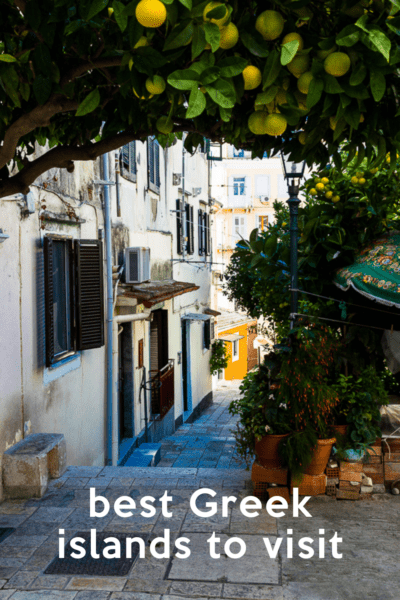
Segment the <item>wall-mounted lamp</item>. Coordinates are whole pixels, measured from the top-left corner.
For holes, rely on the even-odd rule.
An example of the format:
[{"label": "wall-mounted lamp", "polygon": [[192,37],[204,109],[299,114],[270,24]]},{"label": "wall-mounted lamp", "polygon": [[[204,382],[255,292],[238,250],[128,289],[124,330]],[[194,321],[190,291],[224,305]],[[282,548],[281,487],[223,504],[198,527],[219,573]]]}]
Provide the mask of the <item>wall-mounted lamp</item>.
[{"label": "wall-mounted lamp", "polygon": [[4,233],[2,229],[0,229],[0,243],[4,242],[5,240],[9,238],[9,235]]}]

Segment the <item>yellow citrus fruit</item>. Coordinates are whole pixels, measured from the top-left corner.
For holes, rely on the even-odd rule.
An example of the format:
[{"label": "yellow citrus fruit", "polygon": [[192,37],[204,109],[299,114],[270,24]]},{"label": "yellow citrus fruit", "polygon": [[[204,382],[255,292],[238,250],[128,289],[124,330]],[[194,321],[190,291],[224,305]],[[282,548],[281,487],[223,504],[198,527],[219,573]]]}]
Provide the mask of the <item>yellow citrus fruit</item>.
[{"label": "yellow citrus fruit", "polygon": [[310,60],[308,55],[296,55],[293,59],[287,66],[288,70],[297,78],[298,78],[304,73],[308,70]]},{"label": "yellow citrus fruit", "polygon": [[256,111],[249,116],[248,123],[248,127],[250,131],[256,135],[262,135],[266,134],[266,119],[269,114],[265,111]]},{"label": "yellow citrus fruit", "polygon": [[145,86],[146,84],[146,88],[150,94],[156,95],[161,94],[165,91],[166,85],[166,83],[164,79],[160,76],[157,75],[152,78],[150,76],[146,81]]},{"label": "yellow citrus fruit", "polygon": [[108,16],[111,17],[114,12],[114,9],[112,7],[108,7]]},{"label": "yellow citrus fruit", "polygon": [[142,96],[140,97],[137,92],[136,92],[134,88],[132,88],[133,90],[134,95],[138,98],[142,100],[144,100],[149,99],[153,97],[153,94],[152,94],[147,98],[144,96]]},{"label": "yellow citrus fruit", "polygon": [[261,34],[264,40],[271,41],[277,39],[281,34],[283,30],[284,26],[284,21],[283,16],[279,13],[275,11],[271,10],[266,10],[260,14],[257,18],[255,27],[257,31]]},{"label": "yellow citrus fruit", "polygon": [[266,106],[266,110],[267,109],[269,113],[278,112],[280,112],[278,108],[276,106],[274,101],[270,101]]},{"label": "yellow citrus fruit", "polygon": [[311,196],[312,195],[313,196],[317,194],[317,190],[315,188],[311,188],[309,192]]},{"label": "yellow citrus fruit", "polygon": [[364,185],[366,183],[366,179],[364,178],[360,178],[358,183],[360,184],[358,185]]},{"label": "yellow citrus fruit", "polygon": [[322,183],[326,185],[327,184],[329,183],[329,178],[325,177],[324,176],[321,180]]},{"label": "yellow citrus fruit", "polygon": [[335,44],[331,49],[327,50],[318,50],[317,53],[317,57],[322,60],[325,60],[326,57],[332,53],[336,51],[337,47]]},{"label": "yellow citrus fruit", "polygon": [[340,77],[346,74],[350,68],[351,64],[350,57],[346,54],[342,52],[334,52],[327,57],[324,62],[324,68],[327,73],[336,77]]},{"label": "yellow citrus fruit", "polygon": [[340,201],[340,197],[339,195],[334,195],[336,196],[333,196],[332,200],[335,204],[336,203]]},{"label": "yellow citrus fruit", "polygon": [[140,0],[135,12],[136,18],[141,25],[148,28],[157,28],[161,26],[165,22],[167,15],[166,6],[159,0]]},{"label": "yellow citrus fruit", "polygon": [[351,179],[351,183],[354,185],[357,185],[359,183],[359,179],[355,176],[354,175]]},{"label": "yellow citrus fruit", "polygon": [[365,175],[364,174],[363,172],[356,172],[356,177],[360,179],[361,178]]},{"label": "yellow citrus fruit", "polygon": [[220,35],[220,43],[219,47],[223,49],[230,49],[234,47],[237,43],[239,39],[239,32],[235,24],[230,23],[225,27],[221,28]]},{"label": "yellow citrus fruit", "polygon": [[149,45],[148,39],[145,36],[141,36],[137,43],[135,44],[134,49],[136,49],[140,47],[144,47]]},{"label": "yellow citrus fruit", "polygon": [[325,187],[323,183],[317,183],[316,185],[316,189],[319,191],[321,191],[325,189]]},{"label": "yellow citrus fruit", "polygon": [[262,73],[257,67],[249,65],[245,68],[243,72],[244,84],[244,90],[252,90],[257,88],[261,84],[262,80]]},{"label": "yellow citrus fruit", "polygon": [[203,20],[206,22],[210,22],[216,24],[219,28],[223,27],[229,16],[228,9],[225,4],[225,9],[226,11],[224,17],[218,19],[212,18],[207,18],[207,14],[216,8],[220,6],[224,6],[222,2],[213,1],[208,3],[203,12]]},{"label": "yellow citrus fruit", "polygon": [[207,90],[205,86],[202,86],[201,85],[200,90],[203,94],[206,94],[207,92]]},{"label": "yellow citrus fruit", "polygon": [[286,118],[282,115],[273,113],[268,115],[266,119],[265,124],[266,133],[271,136],[277,136],[283,134],[287,127],[287,122]]},{"label": "yellow citrus fruit", "polygon": [[298,51],[302,50],[304,47],[304,42],[302,37],[297,33],[295,32],[285,35],[282,41],[282,45],[294,41],[299,41]]},{"label": "yellow citrus fruit", "polygon": [[173,123],[167,116],[163,116],[158,119],[156,123],[156,127],[159,132],[164,134],[168,134],[172,132],[173,130]]},{"label": "yellow citrus fruit", "polygon": [[309,71],[307,71],[300,76],[297,83],[297,86],[299,90],[302,94],[307,94],[309,89],[310,84],[313,77],[312,73]]},{"label": "yellow citrus fruit", "polygon": [[285,104],[287,103],[286,92],[284,89],[279,89],[275,97],[275,102],[280,105]]},{"label": "yellow citrus fruit", "polygon": [[376,174],[377,173],[379,169],[377,168],[373,168],[375,169],[370,169],[370,173],[372,174]]},{"label": "yellow citrus fruit", "polygon": [[334,117],[330,117],[330,128],[333,130],[335,130],[337,125],[338,120]]},{"label": "yellow citrus fruit", "polygon": [[331,199],[333,196],[333,192],[331,191],[327,191],[329,192],[326,192],[325,196],[327,199]]},{"label": "yellow citrus fruit", "polygon": [[307,137],[307,133],[305,131],[301,131],[303,132],[300,132],[298,139],[300,143],[300,144],[305,145],[306,143]]}]

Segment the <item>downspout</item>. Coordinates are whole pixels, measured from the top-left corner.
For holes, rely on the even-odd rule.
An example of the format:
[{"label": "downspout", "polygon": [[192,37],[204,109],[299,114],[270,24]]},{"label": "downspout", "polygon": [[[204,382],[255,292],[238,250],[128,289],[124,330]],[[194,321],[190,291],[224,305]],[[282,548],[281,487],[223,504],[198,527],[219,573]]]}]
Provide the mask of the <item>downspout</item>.
[{"label": "downspout", "polygon": [[182,212],[181,216],[182,230],[183,241],[182,248],[182,261],[185,261],[186,257],[187,243],[187,233],[186,212],[185,189],[185,149],[184,145],[185,139],[185,135],[183,132],[182,137],[182,180],[181,184],[182,188]]},{"label": "downspout", "polygon": [[111,212],[109,186],[109,173],[108,154],[102,155],[103,179],[107,184],[103,186],[104,194],[104,204],[106,260],[107,290],[107,302],[106,321],[107,337],[106,360],[106,396],[107,432],[106,436],[107,442],[107,450],[106,465],[112,465],[112,443],[113,421],[113,406],[112,402],[113,376],[112,370],[113,366],[113,290],[112,267],[112,251],[111,228]]},{"label": "downspout", "polygon": [[118,417],[118,402],[119,388],[118,365],[119,343],[118,345],[119,325],[123,323],[145,320],[151,317],[151,311],[145,312],[133,315],[116,315],[112,320],[112,391],[111,406],[113,419],[112,424],[111,450],[112,466],[117,466],[118,462],[119,446]]},{"label": "downspout", "polygon": [[120,192],[120,154],[119,150],[116,150],[115,155],[115,163],[116,185],[116,191],[117,213],[117,217],[121,217],[121,213]]}]

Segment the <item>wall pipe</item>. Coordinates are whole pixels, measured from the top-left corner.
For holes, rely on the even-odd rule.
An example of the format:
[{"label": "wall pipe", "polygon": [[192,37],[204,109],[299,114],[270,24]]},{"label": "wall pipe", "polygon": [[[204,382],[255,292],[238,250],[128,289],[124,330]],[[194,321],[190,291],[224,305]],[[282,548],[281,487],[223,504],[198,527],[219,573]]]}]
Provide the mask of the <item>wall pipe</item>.
[{"label": "wall pipe", "polygon": [[121,212],[120,191],[120,151],[116,149],[115,156],[115,163],[116,185],[116,190],[117,210],[117,217],[121,217]]},{"label": "wall pipe", "polygon": [[151,311],[146,311],[142,313],[132,315],[117,315],[113,317],[112,322],[112,396],[111,400],[112,414],[112,435],[111,440],[112,450],[111,454],[112,460],[112,466],[117,466],[118,462],[119,446],[118,418],[119,406],[118,398],[119,394],[118,358],[119,350],[118,337],[120,324],[144,320],[151,318]]},{"label": "wall pipe", "polygon": [[[106,359],[106,399],[107,431],[106,438],[107,448],[106,465],[112,465],[112,442],[113,420],[113,408],[112,401],[113,379],[112,367],[113,353],[113,290],[112,267],[112,250],[111,227],[111,211],[109,185],[107,183],[103,186],[104,194],[104,205],[106,261],[107,295],[106,324],[107,336]],[[109,182],[109,173],[108,154],[102,155],[103,178],[104,182]]]}]

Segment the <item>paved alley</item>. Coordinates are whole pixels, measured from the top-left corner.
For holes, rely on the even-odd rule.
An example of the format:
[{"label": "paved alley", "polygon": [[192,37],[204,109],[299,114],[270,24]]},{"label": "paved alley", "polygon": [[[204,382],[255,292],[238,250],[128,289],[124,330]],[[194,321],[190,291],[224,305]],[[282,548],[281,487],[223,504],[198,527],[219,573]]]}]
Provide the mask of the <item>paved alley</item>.
[{"label": "paved alley", "polygon": [[[306,504],[312,518],[292,516],[292,505],[283,518],[273,518],[263,508],[257,517],[246,518],[239,508],[240,500],[252,494],[249,472],[230,464],[228,468],[221,466],[224,459],[235,460],[229,429],[235,424],[226,411],[229,398],[238,391],[233,387],[218,390],[215,403],[193,426],[184,426],[164,444],[164,461],[172,461],[172,466],[153,468],[123,467],[69,467],[61,478],[53,481],[44,497],[40,499],[6,501],[0,504],[0,600],[359,600],[393,600],[399,598],[400,578],[398,554],[400,499],[389,494],[377,495],[368,501],[340,502],[327,496],[313,498]],[[130,561],[122,561],[121,571],[105,567],[100,560],[91,557],[68,562],[61,571],[57,571],[60,529],[65,543],[77,536],[88,541],[92,529],[96,530],[100,550],[102,539],[112,537],[124,543],[127,537],[143,538],[144,555]],[[215,498],[203,493],[196,501],[197,510],[206,511],[210,502],[216,502],[217,514],[203,518],[190,508],[190,499],[195,492],[205,488],[215,490]],[[110,504],[110,510],[102,516],[90,517],[90,488]],[[298,541],[303,537],[313,538],[314,557],[300,559]],[[135,503],[130,515],[118,516],[114,502],[123,495]],[[177,558],[174,545],[178,537],[188,538],[191,553],[187,559]],[[153,515],[147,517],[141,514],[140,500],[149,495],[155,499]],[[339,548],[343,559],[333,559],[329,541],[336,532],[343,540]],[[179,461],[185,461],[190,453],[198,450],[196,467],[179,466]],[[231,537],[242,539],[247,550],[239,560],[229,557],[230,552],[238,552],[240,544]],[[170,547],[159,538],[166,538],[166,530],[170,530],[171,552],[157,559],[150,550],[162,553]],[[273,547],[283,539],[276,558],[268,558],[265,539]],[[210,557],[209,540],[215,532],[219,559]],[[170,516],[163,514],[162,497],[167,490],[172,499],[169,506]],[[222,511],[223,497],[232,496],[238,501],[231,502],[225,515]],[[105,501],[98,501],[96,511],[104,509]],[[293,537],[293,559],[287,550]],[[214,462],[214,467],[204,467],[205,461]],[[326,558],[318,558],[322,546]]]}]

